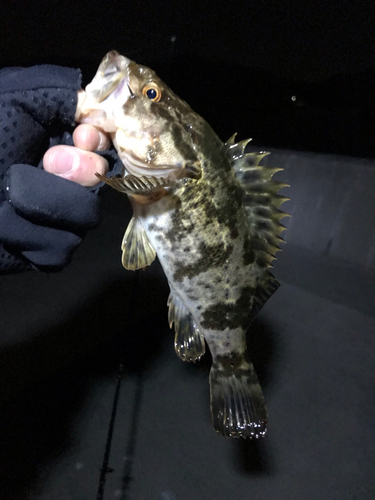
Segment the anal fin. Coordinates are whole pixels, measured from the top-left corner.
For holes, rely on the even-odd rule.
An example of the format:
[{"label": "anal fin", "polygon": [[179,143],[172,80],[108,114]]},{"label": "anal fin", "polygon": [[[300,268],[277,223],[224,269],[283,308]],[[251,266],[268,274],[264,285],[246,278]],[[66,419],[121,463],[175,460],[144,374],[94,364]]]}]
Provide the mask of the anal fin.
[{"label": "anal fin", "polygon": [[152,263],[155,259],[156,253],[149,241],[145,230],[137,218],[133,216],[129,223],[123,238],[121,247],[122,251],[122,264],[126,269],[131,270],[143,269]]},{"label": "anal fin", "polygon": [[205,352],[205,342],[203,334],[199,330],[192,317],[180,299],[171,293],[168,300],[168,304],[169,308],[168,317],[170,327],[172,328],[173,322],[175,327],[175,350],[177,354],[183,361],[196,362]]},{"label": "anal fin", "polygon": [[242,367],[231,371],[224,369],[219,364],[213,363],[210,374],[210,387],[211,413],[214,427],[217,432],[225,436],[232,437],[254,438],[264,437],[266,433],[268,417],[261,388],[252,364],[247,364],[246,370]]}]

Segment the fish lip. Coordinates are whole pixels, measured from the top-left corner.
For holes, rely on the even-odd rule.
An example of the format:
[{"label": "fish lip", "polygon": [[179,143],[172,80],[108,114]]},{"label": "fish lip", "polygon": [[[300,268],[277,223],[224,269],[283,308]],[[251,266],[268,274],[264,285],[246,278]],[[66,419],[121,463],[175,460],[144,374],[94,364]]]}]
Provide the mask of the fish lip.
[{"label": "fish lip", "polygon": [[[107,53],[103,59],[93,80],[85,88],[86,94],[93,99],[100,105],[112,96],[112,98],[118,98],[123,89],[124,85],[126,86],[128,95],[125,95],[124,103],[130,98],[134,96],[129,86],[129,65],[131,64],[131,60],[113,50]],[[111,67],[111,64],[116,71],[110,71],[108,75],[106,72]]]},{"label": "fish lip", "polygon": [[129,71],[129,67],[132,61],[126,57],[120,54],[115,51],[111,51],[114,52],[113,57],[115,61],[114,63],[119,70],[119,73],[122,75],[112,93],[118,91],[120,84],[127,87],[129,94],[125,100],[124,103],[129,99],[135,98],[131,88],[129,84],[130,78]]},{"label": "fish lip", "polygon": [[164,165],[156,164],[151,162],[147,163],[133,153],[128,151],[123,150],[121,156],[120,156],[126,170],[126,173],[137,176],[156,177],[167,177],[174,171],[179,169],[181,167],[174,165]]}]

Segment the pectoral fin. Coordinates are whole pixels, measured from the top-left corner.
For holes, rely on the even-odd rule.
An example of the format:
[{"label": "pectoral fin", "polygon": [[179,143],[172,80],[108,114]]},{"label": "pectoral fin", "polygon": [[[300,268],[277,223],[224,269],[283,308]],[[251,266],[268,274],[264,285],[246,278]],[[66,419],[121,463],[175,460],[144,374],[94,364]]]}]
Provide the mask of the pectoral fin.
[{"label": "pectoral fin", "polygon": [[134,195],[149,196],[163,188],[172,186],[176,181],[164,178],[150,177],[137,177],[132,175],[128,175],[124,177],[115,177],[109,178],[98,173],[94,174],[101,180],[113,188],[123,193],[130,195]]},{"label": "pectoral fin", "polygon": [[197,361],[205,352],[205,341],[203,335],[199,330],[192,317],[180,299],[171,292],[168,301],[169,311],[168,316],[169,324],[172,329],[173,322],[175,326],[175,350],[178,356],[184,361]]},{"label": "pectoral fin", "polygon": [[165,188],[173,187],[180,181],[186,179],[193,179],[198,180],[201,176],[201,168],[199,163],[194,163],[190,164],[186,164],[183,168],[176,168],[171,171],[166,178],[162,177],[150,176],[151,177],[128,175],[121,177],[107,177],[98,173],[94,174],[103,182],[115,189],[123,193],[130,195],[137,196],[152,197],[156,193],[160,193]]},{"label": "pectoral fin", "polygon": [[149,241],[145,230],[137,218],[133,216],[127,228],[121,245],[122,253],[122,264],[126,269],[131,270],[143,269],[152,263],[155,259],[156,253]]}]

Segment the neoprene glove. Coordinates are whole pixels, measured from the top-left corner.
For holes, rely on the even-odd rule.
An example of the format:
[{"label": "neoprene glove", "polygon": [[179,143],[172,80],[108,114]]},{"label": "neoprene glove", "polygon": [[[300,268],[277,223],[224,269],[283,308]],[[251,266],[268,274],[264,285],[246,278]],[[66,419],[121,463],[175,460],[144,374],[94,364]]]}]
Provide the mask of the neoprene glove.
[{"label": "neoprene glove", "polygon": [[[55,66],[44,65],[27,68],[7,68],[0,71],[0,274],[35,269],[46,271],[58,271],[70,262],[73,252],[79,245],[86,230],[97,225],[100,217],[98,187],[91,190],[73,182],[46,172],[41,167],[43,155],[48,148],[57,144],[73,145],[72,136],[77,100],[77,92],[81,87],[81,75],[79,70]],[[120,172],[122,167],[114,151],[99,152],[108,159],[112,173]]]}]

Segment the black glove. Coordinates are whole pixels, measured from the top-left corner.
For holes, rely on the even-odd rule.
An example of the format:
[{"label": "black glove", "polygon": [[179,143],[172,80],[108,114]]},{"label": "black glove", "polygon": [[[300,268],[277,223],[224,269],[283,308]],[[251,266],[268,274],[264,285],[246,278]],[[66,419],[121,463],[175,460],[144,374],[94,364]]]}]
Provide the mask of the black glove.
[{"label": "black glove", "polygon": [[[71,133],[73,129],[77,100],[77,92],[81,87],[80,70],[46,65],[27,68],[7,68],[0,71],[0,273],[17,272],[34,268],[46,271],[56,271],[68,264],[74,251],[80,243],[86,230],[99,224],[99,199],[96,194],[98,187],[92,190],[44,171],[41,167],[43,154],[50,146],[63,143],[72,144]],[[118,173],[122,167],[115,152],[102,153]]]}]

